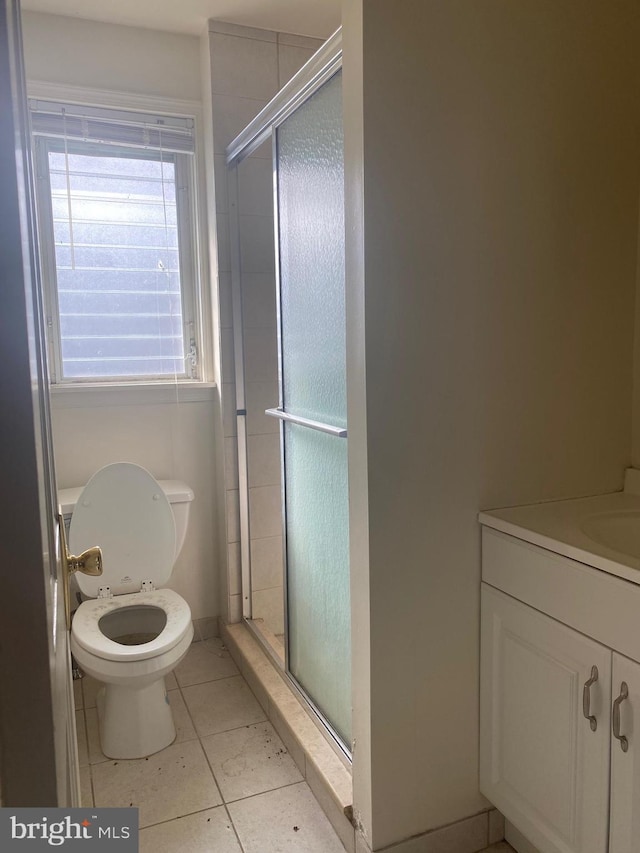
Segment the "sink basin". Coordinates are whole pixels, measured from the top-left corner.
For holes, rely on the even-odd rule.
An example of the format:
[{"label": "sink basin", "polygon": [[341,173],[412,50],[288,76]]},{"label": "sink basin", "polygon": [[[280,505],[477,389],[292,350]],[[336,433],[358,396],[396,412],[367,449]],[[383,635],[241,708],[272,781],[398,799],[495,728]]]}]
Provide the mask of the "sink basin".
[{"label": "sink basin", "polygon": [[640,512],[636,511],[602,513],[591,516],[585,519],[580,526],[583,532],[593,541],[613,550],[640,559]]}]

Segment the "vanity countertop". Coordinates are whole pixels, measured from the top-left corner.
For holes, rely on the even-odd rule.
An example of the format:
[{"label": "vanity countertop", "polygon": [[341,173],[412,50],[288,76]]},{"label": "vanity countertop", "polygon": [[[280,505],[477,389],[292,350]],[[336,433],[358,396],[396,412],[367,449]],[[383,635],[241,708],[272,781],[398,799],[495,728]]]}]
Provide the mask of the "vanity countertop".
[{"label": "vanity countertop", "polygon": [[[620,491],[591,497],[550,502],[481,512],[478,517],[481,524],[590,566],[640,585],[640,495]],[[621,526],[627,538],[637,539],[637,546],[632,546],[628,552],[609,547],[599,540],[588,535],[585,531],[609,524]]]}]

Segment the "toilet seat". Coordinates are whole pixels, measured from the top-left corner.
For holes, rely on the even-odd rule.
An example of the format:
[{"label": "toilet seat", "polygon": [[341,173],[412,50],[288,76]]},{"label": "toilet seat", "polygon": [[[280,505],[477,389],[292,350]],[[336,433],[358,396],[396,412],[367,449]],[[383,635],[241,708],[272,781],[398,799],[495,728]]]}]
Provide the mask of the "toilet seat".
[{"label": "toilet seat", "polygon": [[[116,596],[112,598],[87,600],[82,603],[75,613],[72,624],[72,634],[77,644],[94,656],[111,661],[139,661],[159,656],[176,646],[191,629],[191,615],[189,606],[179,594],[169,589],[163,589]],[[135,607],[146,606],[160,608],[166,615],[166,624],[158,636],[150,642],[139,645],[123,645],[108,638],[100,629],[99,622],[102,617],[120,608]]]}]

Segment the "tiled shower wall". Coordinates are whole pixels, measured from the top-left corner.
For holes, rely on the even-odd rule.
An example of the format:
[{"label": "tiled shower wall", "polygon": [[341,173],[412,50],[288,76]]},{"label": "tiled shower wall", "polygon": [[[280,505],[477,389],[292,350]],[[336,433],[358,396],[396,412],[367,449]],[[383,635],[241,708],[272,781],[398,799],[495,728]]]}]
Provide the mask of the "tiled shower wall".
[{"label": "tiled shower wall", "polygon": [[[266,144],[239,166],[238,175],[246,385],[253,596],[253,618],[263,618],[275,634],[282,628],[282,540],[281,535],[279,437],[278,422],[263,415],[264,409],[278,404],[271,148]],[[320,40],[210,21],[209,32],[215,171],[220,307],[222,394],[224,437],[228,572],[227,620],[235,623],[242,617],[239,509],[233,327],[227,179],[224,149],[322,44]]]}]

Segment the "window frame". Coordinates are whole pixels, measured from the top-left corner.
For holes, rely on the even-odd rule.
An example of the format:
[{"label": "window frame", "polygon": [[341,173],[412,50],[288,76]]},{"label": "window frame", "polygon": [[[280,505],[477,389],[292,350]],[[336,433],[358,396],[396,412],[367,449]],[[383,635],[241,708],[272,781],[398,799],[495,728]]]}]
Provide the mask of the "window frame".
[{"label": "window frame", "polygon": [[[206,383],[207,366],[203,354],[203,300],[198,215],[197,171],[199,163],[196,116],[181,113],[180,117],[193,119],[194,125],[194,153],[170,152],[175,168],[177,230],[185,369],[183,374],[112,375],[85,377],[64,377],[60,325],[51,186],[49,171],[49,151],[60,149],[60,137],[34,134],[33,144],[36,178],[36,201],[39,229],[40,254],[43,273],[44,304],[52,390],[89,388],[154,387],[182,384]],[[129,151],[138,155],[145,150],[134,146],[105,144],[77,139],[72,141],[75,149],[85,146],[88,153],[126,156]],[[102,112],[106,115],[115,109],[121,113],[134,112],[139,115],[139,109],[112,104],[98,106],[88,102],[72,104],[75,114],[89,109],[93,115]],[[172,109],[161,109],[148,114],[150,119],[162,119],[176,114]],[[39,102],[50,100],[59,103],[61,98],[38,97]],[[160,149],[149,148],[155,155]]]}]

